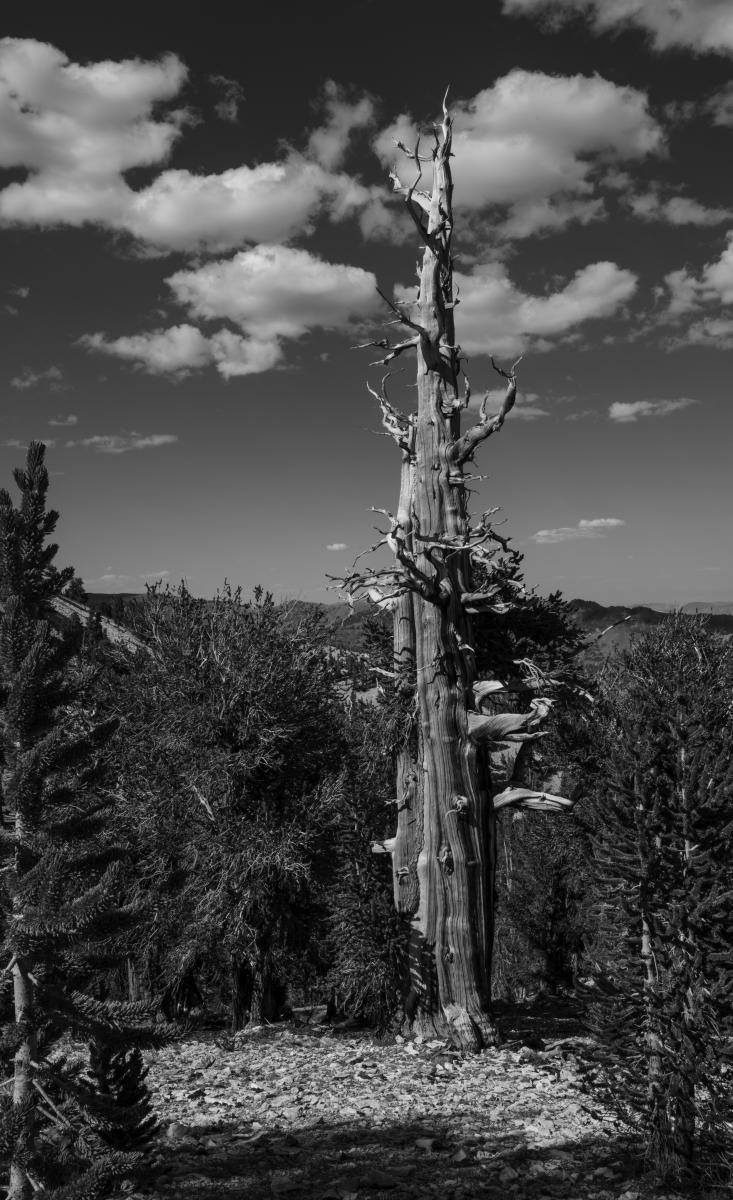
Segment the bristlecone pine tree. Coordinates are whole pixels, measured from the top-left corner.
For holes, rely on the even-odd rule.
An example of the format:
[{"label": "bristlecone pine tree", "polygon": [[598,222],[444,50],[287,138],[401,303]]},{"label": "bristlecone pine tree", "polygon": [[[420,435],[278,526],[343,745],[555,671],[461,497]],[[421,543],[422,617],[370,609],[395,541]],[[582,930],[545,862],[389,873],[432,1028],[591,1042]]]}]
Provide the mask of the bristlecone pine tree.
[{"label": "bristlecone pine tree", "polygon": [[[102,751],[114,731],[116,722],[92,723],[84,709],[84,679],[76,659],[82,626],[56,619],[52,604],[74,573],[53,566],[57,547],[48,541],[59,515],[46,507],[48,481],[43,444],[30,443],[25,468],[14,471],[21,498],[17,509],[5,489],[0,492],[0,743],[2,755],[4,952],[9,956],[3,973],[13,981],[14,1018],[5,1025],[0,1043],[0,1056],[13,1073],[11,1094],[0,1098],[0,1150],[9,1167],[9,1197],[21,1200],[42,1188],[64,1200],[97,1195],[111,1177],[129,1168],[130,1156],[117,1148],[130,1145],[151,1127],[141,1061],[134,1046],[154,1037],[149,1008],[100,999],[89,993],[115,944],[138,919],[134,910],[119,906],[123,849],[106,832],[109,802],[101,791]],[[91,1044],[91,1062],[72,1045],[80,1041]]]},{"label": "bristlecone pine tree", "polygon": [[597,791],[593,815],[600,932],[595,950],[598,999],[593,1014],[600,1039],[599,1060],[605,1093],[634,1128],[644,1132],[649,1163],[659,1177],[671,1180],[712,1177],[717,1184],[730,1184],[733,1050],[733,967],[730,959],[733,924],[733,715],[731,711],[732,647],[690,618],[678,614],[636,642],[614,668],[606,671],[595,750],[604,781]]},{"label": "bristlecone pine tree", "polygon": [[[414,1032],[449,1037],[459,1048],[477,1050],[497,1040],[489,1008],[496,844],[496,810],[510,804],[554,811],[571,803],[522,785],[519,762],[552,702],[536,694],[525,712],[497,712],[496,697],[526,696],[547,686],[540,672],[516,670],[514,679],[478,681],[471,614],[504,611],[507,571],[498,567],[507,542],[492,527],[490,511],[472,525],[468,514],[465,470],[481,442],[501,428],[516,399],[516,364],[507,372],[495,366],[506,381],[506,394],[498,414],[488,415],[486,396],[476,424],[461,434],[461,414],[471,398],[467,379],[460,395],[461,356],[454,329],[453,253],[452,122],[444,101],[442,122],[436,130],[430,159],[399,145],[416,167],[416,179],[408,187],[392,172],[393,187],[403,196],[424,248],[417,297],[409,310],[384,298],[407,335],[394,345],[387,338],[371,343],[387,350],[382,365],[413,349],[417,358],[417,414],[406,418],[393,407],[383,386],[378,396],[384,426],[399,446],[403,460],[398,513],[385,513],[391,527],[384,538],[396,557],[395,568],[365,572],[354,569],[344,582],[350,593],[367,592],[378,605],[394,609],[394,668],[405,680],[416,679],[416,731],[397,758],[397,834],[381,847],[392,854],[396,904],[409,924],[410,989],[408,1006]],[[423,162],[432,162],[432,191],[420,191]],[[474,588],[474,568],[484,567],[481,591]]]}]

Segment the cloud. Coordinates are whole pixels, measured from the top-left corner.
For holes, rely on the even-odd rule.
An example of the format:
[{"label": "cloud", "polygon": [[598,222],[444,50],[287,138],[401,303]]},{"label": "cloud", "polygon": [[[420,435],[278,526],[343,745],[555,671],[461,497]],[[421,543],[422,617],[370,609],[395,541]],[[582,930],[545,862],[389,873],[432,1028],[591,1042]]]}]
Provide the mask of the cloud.
[{"label": "cloud", "polygon": [[649,35],[653,47],[660,51],[672,48],[685,48],[697,53],[710,52],[733,55],[733,11],[728,0],[614,0],[504,0],[503,13],[513,16],[542,16],[551,24],[557,25],[575,16],[587,17],[595,32],[616,31],[635,26]]},{"label": "cloud", "polygon": [[19,390],[26,390],[34,387],[42,383],[48,383],[53,391],[61,390],[61,382],[63,374],[60,368],[53,366],[48,369],[36,372],[28,367],[24,368],[20,375],[13,377],[10,381],[10,386]]},{"label": "cloud", "polygon": [[[536,403],[540,398],[537,393],[529,392],[525,393],[520,390],[510,416],[510,420],[532,421],[549,415],[548,411]],[[489,413],[498,411],[505,395],[505,388],[497,388],[488,391],[486,410]],[[469,406],[469,411],[476,410],[480,408],[485,392],[478,395],[473,394]]]},{"label": "cloud", "polygon": [[66,441],[66,447],[75,447],[90,448],[100,453],[117,455],[131,451],[154,448],[178,442],[178,435],[166,434],[157,434],[143,435],[133,432],[125,435],[96,435],[74,441]]},{"label": "cloud", "polygon": [[330,173],[318,164],[291,150],[282,161],[235,167],[213,175],[200,175],[181,169],[164,170],[148,187],[132,195],[124,215],[117,223],[141,240],[163,250],[187,250],[202,248],[212,251],[228,250],[247,242],[284,242],[296,235],[311,233],[315,215],[328,215],[334,220],[342,220],[356,213],[373,200],[376,189],[368,189],[347,175]]},{"label": "cloud", "polygon": [[374,274],[357,267],[326,262],[306,250],[262,245],[228,259],[208,263],[197,269],[179,271],[167,280],[178,302],[200,319],[230,319],[251,335],[266,340],[282,337],[297,338],[314,328],[345,329],[355,316],[362,317],[377,309]]},{"label": "cloud", "polygon": [[[537,296],[524,292],[511,281],[504,263],[494,262],[477,265],[470,274],[457,271],[454,279],[459,290],[460,304],[456,311],[457,336],[463,349],[470,354],[486,354],[513,355],[523,352],[532,341],[535,350],[552,349],[552,341],[563,337],[587,321],[611,317],[634,295],[637,287],[637,276],[611,262],[594,263],[583,268],[563,287],[553,293]],[[409,304],[414,294],[414,288],[397,288],[398,301]]]},{"label": "cloud", "polygon": [[138,577],[145,581],[162,579],[170,576],[170,571],[166,569],[165,570],[143,573]]},{"label": "cloud", "polygon": [[625,525],[625,521],[617,518],[597,518],[589,520],[583,518],[574,526],[539,530],[530,538],[538,544],[554,544],[570,540],[587,539],[595,539],[604,537],[607,530]]},{"label": "cloud", "polygon": [[691,198],[678,196],[663,200],[656,191],[651,190],[644,193],[630,194],[625,200],[634,215],[642,220],[653,221],[662,221],[675,226],[687,225],[706,226],[715,225],[730,219],[733,215],[731,209],[719,208],[710,208]]},{"label": "cloud", "polygon": [[703,346],[722,351],[733,350],[733,318],[706,316],[694,322],[680,334],[669,338],[666,343],[666,348],[672,350],[683,348],[687,346]]},{"label": "cloud", "polygon": [[84,348],[131,361],[150,373],[158,373],[179,376],[206,365],[212,360],[208,340],[197,328],[187,324],[109,340],[101,333],[84,334],[78,341]]},{"label": "cloud", "polygon": [[353,322],[378,310],[375,276],[361,268],[326,262],[306,250],[264,245],[234,256],[175,273],[166,280],[176,299],[194,317],[202,321],[228,321],[240,326],[241,334],[225,326],[208,334],[190,323],[110,340],[104,333],[83,334],[78,343],[89,350],[128,360],[149,372],[180,376],[213,364],[224,378],[268,371],[282,362],[284,340],[296,340],[315,329],[346,331]]},{"label": "cloud", "polygon": [[244,92],[241,86],[237,81],[221,75],[210,75],[208,80],[220,93],[220,98],[214,107],[215,114],[224,122],[237,123],[239,108],[245,98]]},{"label": "cloud", "polygon": [[733,325],[729,317],[720,315],[720,308],[733,304],[733,230],[727,233],[727,242],[718,259],[705,265],[697,277],[683,268],[669,273],[664,278],[667,302],[667,307],[660,317],[660,323],[668,322],[680,327],[683,319],[695,315],[692,323],[668,339],[666,344],[668,349],[675,349],[688,345],[704,345],[720,349],[730,349]]},{"label": "cloud", "polygon": [[26,286],[18,286],[16,287],[10,287],[8,290],[11,295],[23,300],[27,299],[30,293],[30,287]]},{"label": "cloud", "polygon": [[705,111],[712,116],[714,125],[721,126],[733,126],[733,83],[728,83],[724,88],[710,96],[705,105]]},{"label": "cloud", "polygon": [[183,111],[169,112],[167,118],[153,119],[154,106],[175,97],[187,76],[185,66],[172,54],[155,63],[138,60],[105,61],[84,66],[72,62],[58,49],[37,40],[6,38],[0,41],[0,167],[26,168],[28,179],[8,185],[0,194],[0,218],[10,223],[79,225],[91,220],[120,226],[132,194],[122,175],[135,167],[156,165],[166,159],[188,115]]},{"label": "cloud", "polygon": [[179,379],[212,364],[226,378],[264,372],[275,367],[283,357],[279,341],[263,341],[242,337],[226,328],[208,337],[197,327],[186,323],[166,329],[159,329],[140,334],[109,339],[102,333],[84,334],[77,342],[86,349],[128,361],[147,373],[165,375]]},{"label": "cloud", "polygon": [[688,398],[678,398],[678,399],[644,400],[629,402],[615,402],[610,405],[608,412],[609,419],[617,423],[632,423],[643,417],[653,416],[662,417],[691,406],[697,403],[696,399]]},{"label": "cloud", "polygon": [[69,414],[65,416],[60,415],[55,418],[50,419],[48,423],[51,426],[66,427],[75,426],[78,422],[78,417],[74,414]]},{"label": "cloud", "polygon": [[[471,99],[454,106],[454,176],[458,200],[462,207],[478,210],[497,205],[511,208],[506,231],[515,237],[562,227],[574,219],[587,222],[603,214],[602,202],[595,194],[594,171],[596,164],[643,157],[663,150],[663,132],[649,113],[646,96],[635,88],[619,86],[598,76],[554,76],[516,68]],[[413,118],[404,113],[376,137],[375,148],[385,164],[393,164],[397,156],[394,139],[415,145]]]},{"label": "cloud", "polygon": [[[80,66],[50,45],[29,39],[6,39],[0,43],[0,166],[25,169],[27,176],[0,190],[0,219],[9,224],[44,226],[93,224],[129,234],[157,252],[203,249],[221,251],[257,241],[280,242],[311,231],[315,220],[323,216],[339,222],[368,208],[378,210],[383,188],[365,187],[356,179],[335,169],[345,153],[352,131],[370,121],[374,103],[366,96],[349,101],[333,82],[326,85],[324,125],[312,132],[306,155],[286,145],[279,161],[237,166],[217,174],[202,175],[183,169],[163,169],[146,185],[133,190],[125,176],[135,168],[163,166],[191,115],[184,107],[170,108],[186,80],[187,69],[174,54],[155,62],[129,60]],[[211,80],[225,91],[217,109],[222,118],[234,121],[242,90],[236,82],[217,75]]]},{"label": "cloud", "polygon": [[340,166],[354,131],[369,126],[373,122],[375,109],[374,102],[370,96],[364,95],[355,100],[349,100],[346,91],[331,79],[325,82],[323,106],[326,116],[325,123],[311,133],[308,144],[308,155],[328,170],[332,170]]},{"label": "cloud", "polygon": [[326,546],[326,550],[335,552],[342,551],[348,548],[348,544],[341,542],[334,542]]}]

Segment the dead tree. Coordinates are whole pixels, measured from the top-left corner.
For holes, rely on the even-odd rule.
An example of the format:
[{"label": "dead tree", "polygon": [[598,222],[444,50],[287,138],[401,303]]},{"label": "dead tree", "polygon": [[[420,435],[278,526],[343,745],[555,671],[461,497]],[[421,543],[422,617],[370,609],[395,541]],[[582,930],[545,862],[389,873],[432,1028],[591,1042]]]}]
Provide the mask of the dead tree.
[{"label": "dead tree", "polygon": [[[383,423],[402,451],[401,495],[395,516],[381,509],[390,524],[383,537],[395,556],[395,567],[366,572],[355,566],[344,582],[351,594],[367,592],[379,606],[393,608],[395,672],[414,662],[419,733],[416,754],[405,746],[397,760],[397,830],[395,838],[374,847],[392,854],[396,904],[410,923],[410,992],[408,1010],[414,1032],[449,1037],[459,1048],[477,1050],[496,1041],[490,1009],[497,809],[510,805],[553,811],[569,806],[570,801],[523,786],[518,765],[553,702],[540,695],[546,681],[528,664],[518,664],[516,680],[478,680],[472,640],[472,613],[505,610],[499,587],[476,591],[473,581],[475,565],[489,566],[507,544],[491,525],[492,509],[472,524],[468,511],[466,470],[481,443],[501,429],[516,400],[516,363],[507,371],[491,363],[506,381],[506,392],[497,412],[489,414],[487,392],[475,423],[462,434],[460,417],[471,399],[468,378],[460,392],[461,354],[454,335],[453,240],[452,123],[445,101],[429,159],[397,143],[415,168],[414,181],[405,187],[395,172],[390,175],[419,233],[422,249],[417,298],[408,308],[384,298],[404,336],[393,344],[388,337],[370,344],[386,349],[383,365],[414,349],[417,361],[417,414],[405,418],[392,407],[383,383],[379,399]],[[535,695],[526,713],[496,712],[495,697],[518,691]],[[432,165],[432,190],[421,190],[425,162]]]}]

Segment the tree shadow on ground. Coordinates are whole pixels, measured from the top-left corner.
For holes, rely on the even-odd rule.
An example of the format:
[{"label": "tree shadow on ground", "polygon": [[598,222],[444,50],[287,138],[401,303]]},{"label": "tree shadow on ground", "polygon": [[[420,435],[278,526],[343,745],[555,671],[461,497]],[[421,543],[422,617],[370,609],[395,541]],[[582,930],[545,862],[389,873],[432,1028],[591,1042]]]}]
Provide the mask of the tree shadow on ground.
[{"label": "tree shadow on ground", "polygon": [[451,1116],[398,1125],[386,1123],[327,1125],[271,1130],[243,1140],[241,1126],[217,1127],[217,1134],[229,1134],[232,1140],[224,1147],[182,1156],[181,1150],[171,1145],[155,1175],[138,1182],[136,1190],[188,1200],[224,1200],[236,1195],[252,1200],[268,1200],[281,1195],[306,1200],[378,1200],[401,1196],[416,1200],[438,1197],[442,1200],[502,1200],[512,1193],[528,1200],[571,1200],[598,1193],[614,1198],[639,1187],[640,1159],[625,1140],[584,1136],[540,1147],[526,1145],[526,1135],[499,1115],[494,1126],[463,1135],[461,1130],[475,1124],[471,1111],[455,1111]]},{"label": "tree shadow on ground", "polygon": [[518,1042],[531,1048],[539,1048],[539,1043],[558,1039],[582,1037],[588,1035],[584,1019],[584,1007],[583,1002],[569,995],[554,996],[541,994],[530,1002],[521,1004],[498,1001],[493,1002],[492,1011],[505,1045]]}]

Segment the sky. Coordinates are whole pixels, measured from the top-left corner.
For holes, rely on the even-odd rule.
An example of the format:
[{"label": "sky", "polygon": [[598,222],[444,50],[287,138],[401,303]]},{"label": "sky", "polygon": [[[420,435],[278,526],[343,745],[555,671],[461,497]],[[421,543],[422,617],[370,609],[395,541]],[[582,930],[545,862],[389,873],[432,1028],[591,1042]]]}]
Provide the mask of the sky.
[{"label": "sky", "polygon": [[[478,451],[472,510],[499,506],[503,532],[523,554],[527,586],[608,604],[733,602],[731,491],[733,307],[733,5],[727,0],[484,0],[479,26],[474,3],[395,5],[389,0],[249,5],[240,28],[220,0],[187,12],[156,4],[58,9],[29,0],[0,44],[0,380],[0,484],[7,487],[30,439],[46,441],[61,565],[71,563],[91,591],[138,592],[157,578],[209,596],[226,580],[248,592],[258,584],[280,597],[336,601],[328,586],[376,536],[373,507],[394,509],[399,487],[398,451],[384,435],[368,385],[380,386],[379,351],[353,348],[384,336],[389,314],[376,289],[402,300],[414,295],[417,237],[388,175],[412,176],[395,140],[428,142],[447,85],[454,124],[456,327],[476,401],[499,384],[488,355],[508,364],[521,354],[518,403],[502,430]],[[414,403],[412,361],[402,355],[388,384],[393,402],[407,411]]]}]

